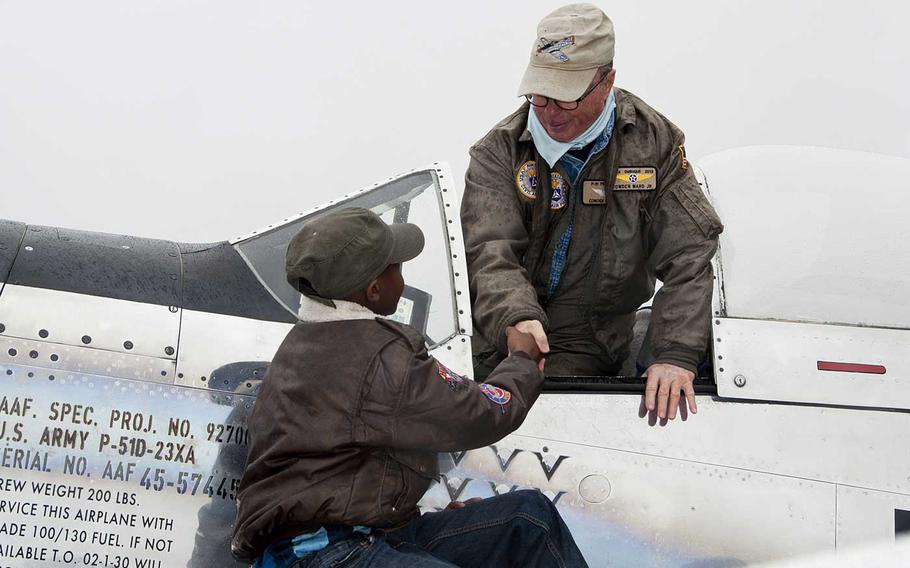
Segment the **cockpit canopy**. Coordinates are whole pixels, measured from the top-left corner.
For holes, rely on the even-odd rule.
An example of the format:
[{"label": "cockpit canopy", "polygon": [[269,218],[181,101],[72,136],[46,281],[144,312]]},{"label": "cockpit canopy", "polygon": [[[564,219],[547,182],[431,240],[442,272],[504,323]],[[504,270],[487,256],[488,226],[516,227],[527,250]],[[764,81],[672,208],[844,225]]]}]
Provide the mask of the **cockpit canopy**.
[{"label": "cockpit canopy", "polygon": [[906,218],[910,159],[853,151],[791,146],[754,146],[724,151],[699,160],[698,165],[705,174],[711,196],[725,226],[720,242],[719,273],[724,314],[730,317],[901,328],[910,328],[910,304],[905,296],[910,287],[910,265],[907,261],[910,226]]}]

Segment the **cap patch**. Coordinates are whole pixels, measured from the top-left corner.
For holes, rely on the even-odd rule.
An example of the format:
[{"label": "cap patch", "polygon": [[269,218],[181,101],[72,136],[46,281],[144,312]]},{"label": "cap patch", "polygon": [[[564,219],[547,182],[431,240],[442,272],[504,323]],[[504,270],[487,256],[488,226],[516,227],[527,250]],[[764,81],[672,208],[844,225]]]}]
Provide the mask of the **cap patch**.
[{"label": "cap patch", "polygon": [[561,51],[563,48],[576,44],[575,37],[574,35],[561,39],[563,40],[549,40],[543,37],[539,38],[537,53],[540,53],[545,51],[561,62],[567,62],[571,59]]},{"label": "cap patch", "polygon": [[520,193],[525,197],[532,200],[536,199],[537,195],[537,165],[535,160],[528,160],[522,164],[516,175],[516,186]]},{"label": "cap patch", "polygon": [[656,168],[650,167],[620,167],[618,171],[613,189],[615,191],[652,191],[657,189],[657,173]]},{"label": "cap patch", "polygon": [[437,360],[436,362],[440,376],[450,389],[454,392],[458,392],[464,388],[465,378],[454,372]]},{"label": "cap patch", "polygon": [[511,398],[511,393],[503,389],[487,384],[481,384],[480,387],[485,396],[495,403],[501,406],[508,404]]},{"label": "cap patch", "polygon": [[559,210],[564,208],[567,203],[568,185],[564,177],[557,172],[551,172],[551,185],[552,191],[550,203],[551,210]]}]

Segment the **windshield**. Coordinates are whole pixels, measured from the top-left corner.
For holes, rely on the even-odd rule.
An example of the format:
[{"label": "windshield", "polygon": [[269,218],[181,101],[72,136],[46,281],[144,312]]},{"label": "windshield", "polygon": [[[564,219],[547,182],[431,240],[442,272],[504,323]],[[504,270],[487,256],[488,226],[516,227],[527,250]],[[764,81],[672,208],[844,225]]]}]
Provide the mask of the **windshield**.
[{"label": "windshield", "polygon": [[450,254],[449,240],[435,173],[431,171],[421,171],[392,180],[355,196],[330,205],[271,230],[244,240],[234,245],[256,275],[284,307],[296,315],[300,306],[300,293],[287,283],[285,275],[285,253],[290,240],[307,220],[341,208],[362,207],[374,211],[388,224],[409,222],[419,225],[426,238],[425,248],[417,258],[404,264],[402,271],[407,286],[398,307],[398,311],[392,318],[412,325],[423,333],[431,347],[445,341],[457,333],[452,275],[449,262]]}]

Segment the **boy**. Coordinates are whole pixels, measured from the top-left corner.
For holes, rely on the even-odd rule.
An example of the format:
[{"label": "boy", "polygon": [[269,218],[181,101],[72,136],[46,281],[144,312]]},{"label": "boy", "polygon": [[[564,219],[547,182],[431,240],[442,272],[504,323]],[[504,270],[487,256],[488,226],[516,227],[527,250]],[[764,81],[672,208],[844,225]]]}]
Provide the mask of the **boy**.
[{"label": "boy", "polygon": [[304,294],[301,319],[280,346],[268,371],[249,422],[252,438],[247,467],[242,480],[232,547],[235,556],[263,568],[286,566],[578,566],[586,565],[550,500],[535,491],[521,491],[421,517],[415,506],[437,474],[437,452],[471,449],[493,443],[516,429],[539,394],[543,381],[541,355],[532,336],[511,330],[508,334],[511,353],[481,385],[459,376],[428,355],[422,336],[410,327],[379,317],[394,313],[404,287],[400,264],[416,257],[424,247],[423,233],[413,224],[387,225],[371,211],[353,208],[330,213],[305,224],[287,247],[287,279]]}]

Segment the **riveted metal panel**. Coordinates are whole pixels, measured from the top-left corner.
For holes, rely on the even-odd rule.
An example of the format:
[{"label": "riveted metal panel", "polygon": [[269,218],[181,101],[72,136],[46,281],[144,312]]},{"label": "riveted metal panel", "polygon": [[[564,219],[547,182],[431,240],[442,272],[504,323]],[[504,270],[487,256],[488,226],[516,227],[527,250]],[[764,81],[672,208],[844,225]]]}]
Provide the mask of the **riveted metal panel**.
[{"label": "riveted metal panel", "polygon": [[519,431],[522,435],[590,447],[619,450],[825,482],[910,494],[910,456],[905,439],[897,433],[910,431],[910,413],[906,412],[733,401],[706,396],[697,396],[698,414],[687,414],[664,425],[647,415],[641,416],[641,395],[597,394],[552,394],[544,393],[535,404]]},{"label": "riveted metal panel", "polygon": [[[910,409],[910,359],[907,348],[910,343],[910,331],[848,326],[723,318],[714,318],[713,323],[715,376],[720,397],[855,406]],[[876,374],[819,370],[819,362],[856,363],[885,367],[886,373]]]},{"label": "riveted metal panel", "polygon": [[156,382],[167,384],[174,383],[176,375],[176,360],[169,358],[153,357],[65,344],[15,338],[8,336],[0,336],[0,364],[29,366],[41,368],[50,373],[79,373]]},{"label": "riveted metal panel", "polygon": [[838,502],[837,515],[837,548],[860,545],[878,541],[892,541],[898,534],[898,525],[902,512],[906,514],[910,509],[910,495],[885,492],[845,486],[838,486],[837,491]]},{"label": "riveted metal panel", "polygon": [[464,246],[464,242],[460,219],[460,199],[457,194],[450,166],[446,163],[436,163],[435,167],[437,182],[440,189],[440,196],[443,204],[442,209],[446,224],[445,228],[449,241],[449,250],[451,271],[455,292],[455,297],[459,334],[473,335],[471,304]]},{"label": "riveted metal panel", "polygon": [[226,391],[233,391],[244,386],[247,381],[262,379],[264,369],[272,359],[277,349],[291,328],[290,324],[257,320],[190,310],[184,310],[181,331],[179,357],[177,361],[177,384]]},{"label": "riveted metal panel", "polygon": [[554,501],[591,566],[737,566],[802,553],[833,549],[835,524],[835,485],[706,464],[513,435],[490,447],[450,454],[439,483],[433,486],[421,504],[429,508],[443,508],[449,501],[490,496],[525,488],[537,488]]},{"label": "riveted metal panel", "polygon": [[180,323],[180,313],[177,307],[135,302],[60,291],[7,284],[0,301],[0,321],[5,327],[3,334],[24,339],[38,339],[90,348],[158,358],[175,359]]}]

